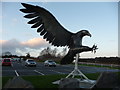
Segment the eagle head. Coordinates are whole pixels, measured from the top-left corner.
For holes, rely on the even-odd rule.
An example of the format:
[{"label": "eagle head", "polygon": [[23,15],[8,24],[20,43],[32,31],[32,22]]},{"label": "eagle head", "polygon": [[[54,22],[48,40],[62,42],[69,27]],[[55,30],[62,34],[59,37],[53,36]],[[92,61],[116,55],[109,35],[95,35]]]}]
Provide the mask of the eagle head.
[{"label": "eagle head", "polygon": [[88,30],[82,30],[76,33],[81,37],[86,36],[90,36],[91,38],[91,35]]}]

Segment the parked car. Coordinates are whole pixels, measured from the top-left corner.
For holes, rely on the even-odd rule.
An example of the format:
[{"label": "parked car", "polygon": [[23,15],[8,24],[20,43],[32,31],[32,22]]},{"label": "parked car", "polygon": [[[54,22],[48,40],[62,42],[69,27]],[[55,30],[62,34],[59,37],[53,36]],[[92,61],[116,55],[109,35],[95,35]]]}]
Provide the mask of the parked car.
[{"label": "parked car", "polygon": [[56,67],[56,63],[52,60],[46,60],[44,63],[45,66],[52,66]]},{"label": "parked car", "polygon": [[27,59],[25,62],[25,66],[35,66],[36,68],[36,62],[32,59]]},{"label": "parked car", "polygon": [[11,66],[12,62],[11,64],[11,59],[9,58],[4,58],[2,61],[2,66]]}]

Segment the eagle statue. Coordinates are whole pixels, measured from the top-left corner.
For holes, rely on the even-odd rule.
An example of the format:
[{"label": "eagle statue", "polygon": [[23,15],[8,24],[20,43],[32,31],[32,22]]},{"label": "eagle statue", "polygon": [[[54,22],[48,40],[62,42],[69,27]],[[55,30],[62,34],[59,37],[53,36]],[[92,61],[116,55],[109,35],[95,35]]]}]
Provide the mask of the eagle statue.
[{"label": "eagle statue", "polygon": [[74,56],[78,53],[80,53],[86,51],[94,51],[94,53],[97,48],[96,44],[95,46],[94,44],[93,47],[83,46],[82,43],[82,38],[85,36],[90,36],[91,38],[91,35],[88,30],[83,30],[76,32],[78,33],[73,33],[64,28],[50,12],[43,8],[39,6],[36,6],[24,3],[21,3],[25,8],[19,10],[22,11],[24,13],[28,14],[23,17],[30,19],[31,19],[28,23],[28,24],[32,24],[31,28],[37,28],[37,32],[40,33],[41,37],[42,35],[43,37],[47,41],[53,45],[58,47],[59,46],[68,46],[69,50],[66,56],[62,58],[61,62],[59,62],[63,65],[64,64],[69,64],[73,62],[74,58]]}]

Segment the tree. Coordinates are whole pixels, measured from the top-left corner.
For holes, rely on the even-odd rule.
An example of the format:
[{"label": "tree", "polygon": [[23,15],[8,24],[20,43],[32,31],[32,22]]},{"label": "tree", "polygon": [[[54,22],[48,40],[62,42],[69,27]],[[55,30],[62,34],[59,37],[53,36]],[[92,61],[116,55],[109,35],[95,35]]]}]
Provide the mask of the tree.
[{"label": "tree", "polygon": [[26,57],[30,57],[30,53],[25,53],[27,54]]},{"label": "tree", "polygon": [[49,47],[46,48],[41,51],[39,56],[37,57],[41,56],[48,57],[56,57],[57,52],[57,48],[52,49]]},{"label": "tree", "polygon": [[48,47],[44,49],[40,52],[40,56],[42,56],[50,54],[51,49],[49,48],[51,47]]},{"label": "tree", "polygon": [[65,56],[67,52],[67,48],[63,48],[62,53],[61,51],[62,56]]},{"label": "tree", "polygon": [[46,52],[47,55],[51,54],[51,48],[49,47],[47,47]]},{"label": "tree", "polygon": [[54,48],[54,50],[51,50],[51,55],[55,57],[56,57],[57,49],[58,48]]},{"label": "tree", "polygon": [[3,51],[2,56],[11,56],[12,55],[11,52],[7,51],[9,52],[4,52]]},{"label": "tree", "polygon": [[62,58],[61,53],[58,53],[57,56],[58,58]]}]

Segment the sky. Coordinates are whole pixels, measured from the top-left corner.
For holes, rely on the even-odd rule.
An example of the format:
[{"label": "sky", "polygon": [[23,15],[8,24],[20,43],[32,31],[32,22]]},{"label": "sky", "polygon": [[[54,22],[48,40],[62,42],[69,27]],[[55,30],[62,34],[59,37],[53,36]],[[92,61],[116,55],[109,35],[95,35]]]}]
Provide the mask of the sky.
[{"label": "sky", "polygon": [[[92,47],[93,44],[97,44],[98,48],[97,53],[95,54],[88,52],[81,53],[81,57],[114,57],[118,56],[118,3],[116,2],[26,2],[26,3],[40,6],[46,9],[52,13],[60,23],[61,25],[65,27],[68,31],[76,33],[80,30],[85,29],[89,31],[92,35],[92,37],[84,37],[83,40],[83,45],[87,46]],[[0,28],[1,29],[0,34],[0,43],[2,52],[10,51],[13,54],[21,55],[25,55],[29,52],[32,56],[38,56],[41,50],[49,46],[53,48],[57,48],[53,46],[44,40],[36,31],[36,29],[31,29],[31,25],[28,25],[27,22],[30,21],[22,16],[26,15],[18,10],[22,8],[21,2],[1,2],[0,4],[2,7],[1,11],[2,13],[0,16],[0,20],[3,22],[0,22],[2,28]],[[58,47],[58,52],[59,51],[61,51],[63,47],[62,48]]]},{"label": "sky", "polygon": [[[120,58],[120,25],[118,25],[118,55]],[[120,16],[120,1],[118,4],[118,15]],[[119,16],[118,19],[118,23],[120,21],[120,17]]]}]

